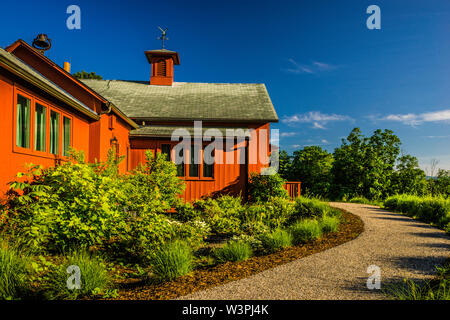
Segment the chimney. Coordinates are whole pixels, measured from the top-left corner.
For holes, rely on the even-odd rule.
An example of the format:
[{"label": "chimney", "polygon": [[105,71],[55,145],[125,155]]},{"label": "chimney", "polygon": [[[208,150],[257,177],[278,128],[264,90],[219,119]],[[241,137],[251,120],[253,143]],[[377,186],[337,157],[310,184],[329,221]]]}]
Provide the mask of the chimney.
[{"label": "chimney", "polygon": [[70,73],[70,70],[71,66],[69,62],[64,62],[64,70],[69,73]]},{"label": "chimney", "polygon": [[156,50],[145,51],[145,54],[149,63],[152,65],[151,70],[150,85],[160,85],[171,86],[173,83],[173,79],[174,75],[173,66],[180,64],[179,56],[177,52],[172,51],[164,49]]}]

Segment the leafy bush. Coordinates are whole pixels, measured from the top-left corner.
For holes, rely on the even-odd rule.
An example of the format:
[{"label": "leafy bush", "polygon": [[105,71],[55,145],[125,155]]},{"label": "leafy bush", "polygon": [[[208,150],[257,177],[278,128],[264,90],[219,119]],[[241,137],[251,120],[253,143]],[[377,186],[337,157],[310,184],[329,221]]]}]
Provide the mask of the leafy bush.
[{"label": "leafy bush", "polygon": [[389,197],[385,200],[384,205],[385,208],[401,212],[409,216],[417,218],[425,222],[432,223],[441,228],[445,228],[448,223],[450,223],[450,200],[443,197],[421,197],[410,195],[397,195]]},{"label": "leafy bush", "polygon": [[269,253],[273,253],[282,249],[288,247],[292,245],[293,239],[292,235],[289,232],[279,229],[269,233],[262,234],[259,238],[265,251]]},{"label": "leafy bush", "polygon": [[181,241],[173,241],[175,242],[170,242],[164,245],[152,255],[150,262],[153,272],[158,280],[164,281],[168,281],[189,273],[193,267],[193,262],[192,264],[193,256],[192,251],[189,245]]},{"label": "leafy bush", "polygon": [[321,226],[317,220],[307,219],[297,222],[291,226],[290,230],[293,238],[293,243],[296,244],[304,243],[319,238],[322,234]]},{"label": "leafy bush", "polygon": [[329,206],[328,204],[317,199],[301,197],[296,199],[294,211],[293,216],[295,219],[314,218],[320,218],[326,215],[333,215],[334,209]]},{"label": "leafy bush", "polygon": [[109,153],[108,161],[102,163],[88,164],[84,162],[84,156],[72,150],[70,161],[65,162],[60,166],[43,169],[39,166],[31,166],[27,174],[19,173],[17,181],[11,182],[11,187],[18,191],[10,191],[8,205],[10,213],[8,231],[15,234],[17,239],[21,239],[24,245],[37,251],[61,251],[76,248],[105,245],[115,241],[121,243],[128,248],[140,250],[144,247],[148,247],[150,242],[155,246],[161,245],[170,235],[170,222],[161,214],[176,201],[177,195],[183,189],[176,175],[175,165],[158,155],[154,159],[151,152],[147,152],[147,161],[129,175],[118,175],[118,162],[113,152]]},{"label": "leafy bush", "polygon": [[321,220],[319,222],[321,230],[325,233],[331,232],[335,232],[338,230],[339,222],[339,217],[335,216],[323,216]]},{"label": "leafy bush", "polygon": [[240,218],[245,208],[240,201],[242,201],[240,197],[233,197],[228,195],[224,195],[215,199],[209,198],[205,200],[197,200],[193,203],[195,210],[200,211],[199,216],[203,219],[210,225],[213,232],[221,234],[231,234],[240,232],[241,228],[241,222]]},{"label": "leafy bush", "polygon": [[24,253],[13,247],[11,247],[4,241],[0,240],[0,300],[20,299],[29,293],[28,277],[30,273],[29,267],[30,261],[28,257]]},{"label": "leafy bush", "polygon": [[263,202],[267,201],[272,197],[279,197],[286,198],[288,197],[288,193],[286,189],[284,189],[285,180],[277,173],[269,174],[259,174],[253,172],[250,176],[248,186],[248,191],[251,201],[256,202]]},{"label": "leafy bush", "polygon": [[[64,263],[58,266],[47,275],[47,281],[43,288],[44,292],[44,296],[48,299],[54,299],[58,300],[67,299],[73,300],[82,297],[88,297],[110,289],[112,282],[107,270],[105,263],[99,258],[92,255],[84,251],[75,251],[68,255]],[[72,283],[70,277],[75,274],[76,269],[68,268],[72,266],[78,266],[80,273],[80,289],[68,289],[68,283],[75,285],[75,279]]]},{"label": "leafy bush", "polygon": [[216,259],[219,263],[230,261],[240,261],[248,259],[252,254],[252,248],[248,242],[240,241],[231,241],[221,248],[214,250],[214,255]]}]

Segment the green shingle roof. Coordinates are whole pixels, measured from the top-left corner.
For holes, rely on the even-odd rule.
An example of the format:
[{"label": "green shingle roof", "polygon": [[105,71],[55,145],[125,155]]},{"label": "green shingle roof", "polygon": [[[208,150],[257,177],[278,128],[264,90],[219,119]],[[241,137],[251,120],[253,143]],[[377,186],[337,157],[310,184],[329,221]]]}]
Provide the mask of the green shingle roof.
[{"label": "green shingle roof", "polygon": [[157,120],[170,121],[191,120],[245,122],[277,122],[278,118],[274,108],[264,84],[210,83],[186,83],[176,82],[171,86],[163,86],[149,85],[149,82],[141,82],[110,80],[95,80],[87,79],[82,81],[98,93],[113,103],[130,118],[135,119]]},{"label": "green shingle roof", "polygon": [[[183,129],[187,131],[191,137],[194,137],[194,127],[178,126],[151,125],[149,126],[144,126],[138,129],[130,131],[130,136],[138,136],[161,137],[171,137],[173,132],[178,129]],[[204,137],[210,135],[215,137],[217,132],[221,133],[222,137],[250,137],[249,128],[221,127],[202,127],[202,136]],[[213,132],[211,129],[217,130]],[[179,131],[178,133],[184,134]]]}]

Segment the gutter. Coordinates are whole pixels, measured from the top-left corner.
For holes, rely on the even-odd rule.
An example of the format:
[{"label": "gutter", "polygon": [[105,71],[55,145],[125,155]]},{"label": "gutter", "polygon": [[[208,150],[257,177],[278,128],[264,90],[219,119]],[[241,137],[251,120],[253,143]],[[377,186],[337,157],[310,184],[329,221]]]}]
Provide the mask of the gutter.
[{"label": "gutter", "polygon": [[99,115],[86,109],[85,107],[63,93],[56,88],[44,82],[37,77],[24,70],[2,55],[0,55],[0,62],[9,70],[20,77],[51,95],[92,119],[97,120],[101,119]]}]

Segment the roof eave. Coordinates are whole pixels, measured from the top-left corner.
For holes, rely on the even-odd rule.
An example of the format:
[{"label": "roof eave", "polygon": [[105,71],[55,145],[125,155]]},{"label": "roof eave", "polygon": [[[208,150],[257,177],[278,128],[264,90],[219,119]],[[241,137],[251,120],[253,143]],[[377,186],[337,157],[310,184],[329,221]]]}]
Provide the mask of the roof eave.
[{"label": "roof eave", "polygon": [[95,120],[99,120],[100,116],[95,113],[90,111],[83,106],[72,99],[68,97],[56,89],[42,81],[13,63],[11,61],[0,55],[0,63],[10,71],[25,80],[54,97],[72,107],[83,114]]}]

